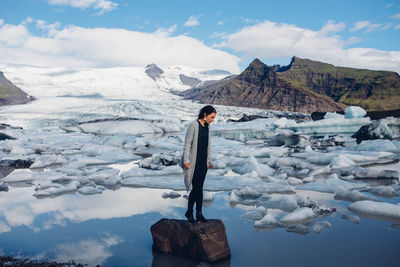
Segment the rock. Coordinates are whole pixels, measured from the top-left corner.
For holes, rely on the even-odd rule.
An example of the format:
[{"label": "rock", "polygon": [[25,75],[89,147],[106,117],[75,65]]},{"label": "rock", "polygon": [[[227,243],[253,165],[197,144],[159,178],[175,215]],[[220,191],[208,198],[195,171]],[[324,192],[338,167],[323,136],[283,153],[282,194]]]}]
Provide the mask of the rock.
[{"label": "rock", "polygon": [[155,81],[157,80],[155,79],[162,77],[160,76],[164,73],[162,69],[161,69],[155,64],[149,64],[151,65],[147,65],[146,68],[145,72],[149,77]]},{"label": "rock", "polygon": [[292,133],[289,134],[279,133],[269,140],[266,142],[267,146],[293,146],[297,145],[300,141],[300,136],[296,134]]},{"label": "rock", "polygon": [[189,257],[189,258],[213,262],[226,258],[230,256],[230,250],[227,239],[224,225],[222,221],[213,219],[203,223],[190,223],[184,220],[176,220],[163,218],[150,227],[153,239],[153,250],[157,252],[168,253],[173,255]]},{"label": "rock", "polygon": [[0,192],[5,191],[3,192],[8,192],[9,191],[9,187],[5,184],[0,182]]},{"label": "rock", "polygon": [[29,168],[34,162],[30,160],[26,160],[19,159],[15,160],[1,160],[0,163],[0,168],[7,168],[22,169]]},{"label": "rock", "polygon": [[393,139],[400,138],[400,118],[395,118],[392,117],[373,121],[370,123],[361,127],[352,137],[357,139],[357,144],[362,143],[360,142],[364,140],[387,139],[391,140]]}]

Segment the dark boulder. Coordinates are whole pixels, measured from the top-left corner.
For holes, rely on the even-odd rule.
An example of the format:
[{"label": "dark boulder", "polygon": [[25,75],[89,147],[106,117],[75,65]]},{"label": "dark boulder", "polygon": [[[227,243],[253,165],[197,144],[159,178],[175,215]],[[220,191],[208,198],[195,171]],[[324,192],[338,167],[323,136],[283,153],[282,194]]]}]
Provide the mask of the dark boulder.
[{"label": "dark boulder", "polygon": [[182,256],[203,261],[213,262],[224,259],[230,256],[230,250],[226,235],[225,227],[222,221],[213,219],[203,223],[190,223],[185,220],[176,220],[163,218],[150,227],[153,239],[153,250],[156,252],[166,253],[178,256]]}]

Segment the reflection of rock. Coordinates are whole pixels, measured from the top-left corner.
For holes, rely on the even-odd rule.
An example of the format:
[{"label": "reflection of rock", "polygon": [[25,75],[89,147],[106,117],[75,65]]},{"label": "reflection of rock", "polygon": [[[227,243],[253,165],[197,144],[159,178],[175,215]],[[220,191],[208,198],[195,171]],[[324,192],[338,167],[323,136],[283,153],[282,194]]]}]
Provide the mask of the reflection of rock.
[{"label": "reflection of rock", "polygon": [[[209,266],[208,264],[204,264],[204,262],[199,262],[199,260],[195,260],[187,258],[173,256],[173,255],[155,252],[153,252],[153,261],[151,266],[175,267],[177,266],[182,267],[203,266]],[[231,265],[231,261],[229,256],[227,259],[219,261],[218,262],[216,266],[221,267],[230,267]]]},{"label": "reflection of rock", "polygon": [[390,139],[400,138],[400,118],[387,118],[379,120],[373,121],[370,123],[361,127],[352,137],[357,139],[357,143],[362,143],[360,142],[364,140],[385,139]]},{"label": "reflection of rock", "polygon": [[175,220],[163,218],[155,224],[151,226],[151,231],[153,239],[153,250],[158,252],[169,253],[173,255],[178,255],[211,262],[220,260],[230,256],[230,249],[227,240],[224,224],[219,220],[209,220],[205,223],[192,223],[182,220]]}]

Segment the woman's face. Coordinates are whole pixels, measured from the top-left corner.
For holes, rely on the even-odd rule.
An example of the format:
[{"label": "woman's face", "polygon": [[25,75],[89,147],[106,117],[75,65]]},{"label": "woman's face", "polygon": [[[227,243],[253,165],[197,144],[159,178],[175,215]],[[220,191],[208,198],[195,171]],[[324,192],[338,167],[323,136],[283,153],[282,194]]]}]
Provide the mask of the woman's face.
[{"label": "woman's face", "polygon": [[211,124],[214,120],[216,116],[216,113],[215,112],[207,115],[205,112],[204,116],[204,120],[208,123],[206,124]]}]

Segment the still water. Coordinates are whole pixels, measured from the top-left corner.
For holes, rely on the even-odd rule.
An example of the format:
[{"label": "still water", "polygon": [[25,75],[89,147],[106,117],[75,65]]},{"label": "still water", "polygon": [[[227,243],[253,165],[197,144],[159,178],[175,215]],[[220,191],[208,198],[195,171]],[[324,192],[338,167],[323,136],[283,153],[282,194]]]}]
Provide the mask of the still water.
[{"label": "still water", "polygon": [[[11,187],[9,192],[0,192],[0,250],[1,254],[41,260],[54,260],[62,262],[73,261],[90,265],[115,266],[160,266],[195,265],[199,263],[161,255],[153,255],[150,226],[162,218],[182,219],[187,201],[184,197],[173,199],[163,199],[161,195],[170,190],[122,187],[116,191],[108,190],[99,195],[85,196],[76,193],[59,196],[55,198],[37,199],[31,195],[35,192],[33,187]],[[314,219],[314,223],[324,219],[331,223],[333,229],[327,229],[318,234],[312,231],[305,235],[287,232],[285,228],[262,230],[255,229],[253,221],[240,217],[249,207],[241,205],[230,206],[228,192],[214,192],[214,200],[205,207],[204,212],[208,218],[220,218],[225,224],[232,255],[230,259],[216,264],[214,266],[400,266],[400,231],[392,227],[393,223],[375,219],[361,218],[361,224],[354,224],[341,219],[341,213],[349,213],[345,207],[348,203],[340,207],[340,202],[331,200],[331,194],[308,192],[303,193],[319,194],[319,201],[336,206],[339,211],[327,217]],[[394,198],[389,202],[398,203],[400,198]]]}]

